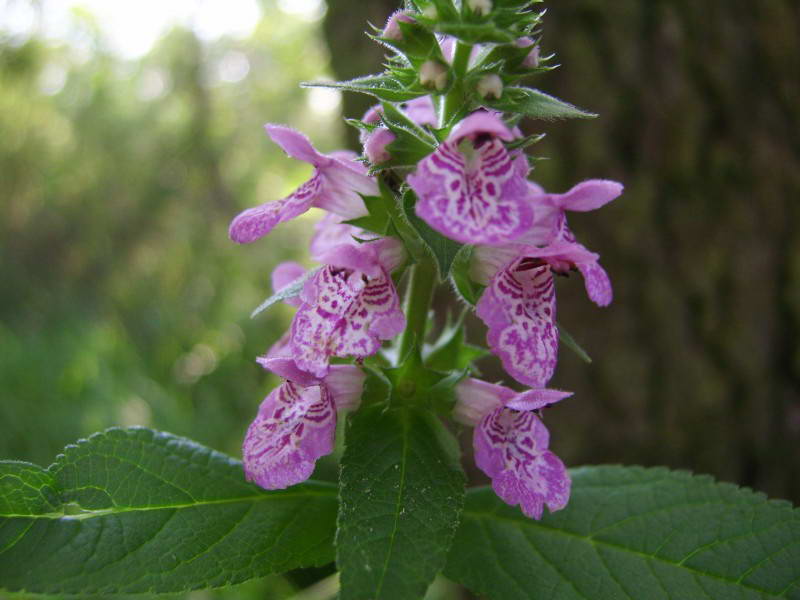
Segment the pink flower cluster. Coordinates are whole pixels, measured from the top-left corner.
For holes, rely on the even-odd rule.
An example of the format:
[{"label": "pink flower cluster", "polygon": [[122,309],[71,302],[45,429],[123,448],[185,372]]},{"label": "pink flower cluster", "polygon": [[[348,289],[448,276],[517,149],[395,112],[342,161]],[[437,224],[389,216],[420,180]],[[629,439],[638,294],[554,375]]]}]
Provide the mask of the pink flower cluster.
[{"label": "pink flower cluster", "polygon": [[474,447],[476,464],[491,478],[494,491],[509,504],[520,504],[526,515],[540,519],[544,503],[552,511],[564,507],[569,495],[570,479],[561,461],[548,450],[549,434],[535,411],[571,394],[545,389],[555,370],[559,338],[557,326],[554,276],[575,269],[582,273],[589,298],[601,307],[610,304],[613,293],[608,275],[598,262],[599,256],[578,243],[567,224],[566,211],[589,211],[600,207],[622,194],[622,185],[612,181],[592,180],[580,183],[564,194],[549,194],[528,179],[528,161],[520,151],[508,151],[504,143],[520,137],[520,133],[507,127],[498,114],[479,110],[454,127],[448,139],[420,163],[416,171],[406,179],[419,198],[416,213],[441,234],[461,242],[476,245],[470,276],[487,287],[476,307],[476,314],[488,327],[487,344],[513,378],[533,389],[518,395],[508,388],[471,379],[459,384],[457,413],[463,423],[475,426]]},{"label": "pink flower cluster", "polygon": [[[303,481],[311,475],[316,459],[332,452],[337,411],[355,408],[359,402],[365,374],[355,365],[330,365],[331,357],[362,359],[376,353],[384,340],[394,337],[406,327],[391,272],[405,261],[403,243],[393,238],[382,238],[359,244],[353,237],[368,238],[372,236],[341,221],[367,215],[361,195],[377,195],[377,182],[366,174],[366,168],[347,152],[321,155],[302,134],[284,126],[266,125],[267,134],[290,155],[314,165],[314,175],[287,198],[248,209],[235,218],[230,227],[230,238],[241,243],[253,242],[269,233],[275,226],[298,216],[314,206],[330,212],[318,225],[310,247],[312,258],[321,265],[305,282],[299,295],[286,301],[298,309],[289,331],[258,363],[286,380],[262,402],[257,416],[248,429],[243,448],[246,477],[269,489],[281,489]],[[273,274],[273,286],[276,292],[307,275],[297,263],[282,263]]]},{"label": "pink flower cluster", "polygon": [[[558,344],[554,275],[576,270],[582,274],[589,299],[604,307],[613,299],[610,281],[597,256],[578,242],[567,224],[566,212],[598,209],[621,194],[623,186],[610,180],[583,181],[564,194],[549,194],[528,179],[529,163],[522,151],[510,149],[507,144],[523,136],[518,129],[509,127],[498,113],[478,109],[458,123],[432,153],[421,160],[404,182],[417,195],[416,214],[441,235],[475,247],[470,276],[486,288],[475,310],[488,328],[487,344],[513,378],[532,389],[519,393],[506,387],[468,378],[456,386],[455,420],[474,427],[475,463],[491,478],[494,491],[508,504],[519,504],[527,516],[540,519],[545,504],[552,512],[566,505],[571,481],[563,464],[549,449],[549,434],[539,416],[540,409],[571,394],[546,388],[556,367]],[[378,352],[382,343],[404,330],[405,320],[391,275],[406,260],[402,240],[364,232],[342,221],[368,215],[362,197],[379,195],[377,183],[362,164],[346,153],[319,154],[302,134],[284,127],[267,125],[267,132],[289,155],[314,165],[314,174],[289,197],[245,211],[234,219],[229,232],[235,242],[250,242],[267,234],[275,226],[317,206],[330,212],[317,226],[310,253],[321,266],[305,282],[299,295],[287,301],[298,308],[289,332],[258,362],[286,380],[265,399],[243,442],[246,476],[266,488],[282,488],[309,478],[316,459],[332,451],[337,410],[357,408],[365,375],[356,365],[330,365],[331,357],[362,359]],[[373,165],[389,160],[395,136],[383,122],[380,107],[374,107],[362,120],[371,127],[362,135],[365,156]],[[422,128],[435,126],[437,119],[430,96],[403,104],[404,114]],[[273,273],[273,287],[280,289],[304,276],[302,266],[287,262]]]}]

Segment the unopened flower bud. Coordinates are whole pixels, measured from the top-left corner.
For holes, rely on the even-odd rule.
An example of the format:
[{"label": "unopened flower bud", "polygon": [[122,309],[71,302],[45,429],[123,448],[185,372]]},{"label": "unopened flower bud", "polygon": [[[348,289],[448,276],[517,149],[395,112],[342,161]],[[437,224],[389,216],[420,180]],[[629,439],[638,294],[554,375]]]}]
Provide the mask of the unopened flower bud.
[{"label": "unopened flower bud", "polygon": [[399,41],[403,39],[402,31],[399,26],[399,22],[413,23],[414,19],[399,9],[393,13],[389,18],[381,34],[381,37],[397,41]]},{"label": "unopened flower bud", "polygon": [[397,138],[392,132],[385,128],[378,128],[369,134],[364,141],[364,153],[368,159],[373,164],[379,164],[385,162],[391,158],[391,154],[387,151],[387,146]]},{"label": "unopened flower bud", "polygon": [[477,93],[483,98],[493,98],[498,99],[502,96],[503,90],[503,83],[501,79],[497,74],[489,73],[480,79],[477,85]]},{"label": "unopened flower bud", "polygon": [[468,0],[468,5],[471,10],[476,13],[482,16],[486,16],[491,12],[492,8],[492,4],[491,0]]},{"label": "unopened flower bud", "polygon": [[[367,124],[376,124],[380,122],[383,111],[382,105],[378,104],[373,106],[362,116],[361,121]],[[364,144],[370,132],[362,129],[359,134],[359,139],[362,144]]]},{"label": "unopened flower bud", "polygon": [[529,68],[534,68],[538,67],[540,55],[540,49],[531,38],[525,37],[516,40],[515,45],[522,48],[532,47],[522,63],[522,66]]},{"label": "unopened flower bud", "polygon": [[438,12],[436,8],[433,4],[426,6],[422,11],[422,15],[427,18],[433,20],[438,19]]},{"label": "unopened flower bud", "polygon": [[420,83],[426,87],[433,87],[440,92],[447,86],[448,78],[448,70],[446,66],[437,61],[429,60],[422,64],[420,68],[419,77]]}]

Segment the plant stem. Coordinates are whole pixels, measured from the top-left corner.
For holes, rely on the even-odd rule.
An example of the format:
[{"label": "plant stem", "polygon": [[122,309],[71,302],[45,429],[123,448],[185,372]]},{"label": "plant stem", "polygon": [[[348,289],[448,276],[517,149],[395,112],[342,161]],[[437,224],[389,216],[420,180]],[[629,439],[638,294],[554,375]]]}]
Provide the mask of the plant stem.
[{"label": "plant stem", "polygon": [[452,64],[454,72],[459,80],[465,75],[468,69],[470,56],[472,49],[472,44],[467,44],[460,40],[457,40],[454,52]]},{"label": "plant stem", "polygon": [[421,261],[411,267],[410,279],[406,290],[405,305],[405,310],[407,325],[401,339],[398,361],[402,360],[408,353],[416,341],[420,349],[424,338],[432,295],[437,279],[437,273],[432,259],[428,258]]},{"label": "plant stem", "polygon": [[443,127],[447,126],[453,116],[462,106],[465,100],[465,93],[463,79],[469,67],[469,60],[472,49],[472,45],[458,40],[455,47],[452,62],[452,68],[455,78],[448,93],[440,99],[439,112],[439,126]]}]

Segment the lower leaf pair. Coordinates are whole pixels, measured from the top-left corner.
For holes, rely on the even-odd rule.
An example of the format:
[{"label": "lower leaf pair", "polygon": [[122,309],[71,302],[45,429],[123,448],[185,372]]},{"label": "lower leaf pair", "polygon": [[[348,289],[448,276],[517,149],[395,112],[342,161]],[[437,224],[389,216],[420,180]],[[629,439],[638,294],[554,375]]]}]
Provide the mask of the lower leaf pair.
[{"label": "lower leaf pair", "polygon": [[800,512],[785,502],[767,500],[763,495],[682,472],[635,467],[603,466],[572,469],[573,491],[569,507],[534,522],[501,502],[487,487],[467,491],[465,502],[455,442],[435,418],[408,408],[387,410],[374,404],[351,416],[338,503],[334,484],[308,483],[283,491],[265,491],[244,482],[241,463],[183,438],[145,429],[112,429],[68,447],[48,469],[17,461],[0,461],[0,589],[55,594],[162,593],[221,586],[292,569],[337,562],[341,573],[341,598],[418,599],[437,572],[492,600],[557,599],[681,598],[743,599],[800,598]]}]

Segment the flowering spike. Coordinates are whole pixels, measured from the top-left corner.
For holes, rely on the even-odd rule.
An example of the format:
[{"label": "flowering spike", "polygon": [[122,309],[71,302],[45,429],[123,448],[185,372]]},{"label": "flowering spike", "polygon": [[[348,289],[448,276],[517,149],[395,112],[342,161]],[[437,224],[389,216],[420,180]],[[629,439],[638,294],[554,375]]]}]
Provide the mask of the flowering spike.
[{"label": "flowering spike", "polygon": [[[472,427],[475,462],[490,478],[498,496],[533,519],[566,506],[571,481],[562,462],[549,449],[549,433],[540,418],[540,411],[572,394],[546,387],[555,370],[558,348],[554,275],[580,271],[590,299],[602,307],[612,302],[611,283],[596,254],[578,243],[567,222],[567,211],[591,211],[620,195],[623,186],[608,180],[585,180],[563,194],[549,194],[528,178],[532,166],[523,151],[537,136],[524,136],[517,124],[519,117],[583,117],[591,115],[520,82],[539,66],[540,51],[534,35],[540,17],[527,2],[480,0],[415,0],[391,15],[377,39],[393,52],[383,73],[332,85],[339,88],[369,93],[380,100],[358,121],[348,121],[359,129],[363,156],[344,151],[322,155],[304,135],[285,126],[267,125],[267,133],[289,156],[313,165],[312,177],[286,198],[246,210],[231,223],[230,237],[242,244],[260,238],[277,225],[315,207],[329,211],[316,225],[310,246],[311,257],[322,266],[301,278],[304,269],[297,263],[281,263],[272,274],[275,302],[302,290],[286,302],[298,307],[289,331],[257,361],[284,380],[264,401],[243,445],[246,477],[269,489],[281,488],[308,479],[318,458],[332,451],[337,411],[358,409],[367,376],[359,363],[379,352],[384,342],[403,332],[402,339],[366,364],[373,381],[381,380],[387,389],[369,394],[371,402],[392,402],[393,409],[430,403],[432,412],[452,407],[453,420]],[[450,278],[487,327],[487,342],[512,378],[532,388],[518,392],[502,385],[464,377],[464,370],[486,351],[464,345],[462,323],[456,326],[459,343],[455,358],[442,358],[450,344],[430,346],[427,342],[430,302],[437,282],[435,264],[442,279]],[[404,306],[408,314],[408,325],[394,284],[410,265]]]}]

